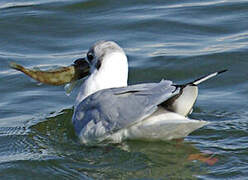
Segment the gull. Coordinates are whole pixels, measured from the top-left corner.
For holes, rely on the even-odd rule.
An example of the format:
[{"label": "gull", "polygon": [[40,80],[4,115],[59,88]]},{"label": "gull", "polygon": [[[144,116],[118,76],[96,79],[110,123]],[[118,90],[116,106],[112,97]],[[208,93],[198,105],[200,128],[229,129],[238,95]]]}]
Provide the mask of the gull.
[{"label": "gull", "polygon": [[95,144],[108,141],[115,143],[119,143],[125,140],[140,140],[155,141],[177,139],[185,137],[195,130],[209,123],[207,121],[191,119],[187,117],[191,112],[198,95],[198,89],[197,85],[206,80],[226,71],[224,70],[207,75],[185,84],[175,84],[171,81],[167,80],[162,80],[158,83],[147,83],[132,85],[127,85],[128,77],[128,61],[124,51],[118,44],[112,41],[99,41],[92,46],[87,53],[87,56],[77,61],[87,61],[89,64],[89,74],[81,86],[75,102],[72,120],[75,131],[79,138],[81,143],[88,144]]}]

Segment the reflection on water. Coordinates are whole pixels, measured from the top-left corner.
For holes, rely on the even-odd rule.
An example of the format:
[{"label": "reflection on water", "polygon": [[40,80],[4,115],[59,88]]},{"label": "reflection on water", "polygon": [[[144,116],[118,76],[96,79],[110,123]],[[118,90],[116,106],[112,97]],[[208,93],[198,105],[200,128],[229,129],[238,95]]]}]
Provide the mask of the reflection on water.
[{"label": "reflection on water", "polygon": [[183,177],[187,179],[195,178],[199,175],[205,174],[207,170],[204,166],[206,165],[207,161],[203,157],[209,158],[211,156],[206,154],[201,156],[199,150],[192,144],[182,140],[163,142],[153,142],[131,141],[125,142],[122,144],[108,144],[96,147],[89,147],[79,144],[78,140],[74,133],[73,127],[71,123],[72,109],[65,109],[56,115],[45,119],[45,120],[30,127],[29,137],[31,141],[35,142],[41,154],[40,157],[46,161],[53,160],[56,165],[63,166],[65,171],[73,169],[75,172],[84,174],[94,178],[114,179],[123,177],[130,178],[140,178],[151,177],[156,179],[161,177],[176,178]]}]

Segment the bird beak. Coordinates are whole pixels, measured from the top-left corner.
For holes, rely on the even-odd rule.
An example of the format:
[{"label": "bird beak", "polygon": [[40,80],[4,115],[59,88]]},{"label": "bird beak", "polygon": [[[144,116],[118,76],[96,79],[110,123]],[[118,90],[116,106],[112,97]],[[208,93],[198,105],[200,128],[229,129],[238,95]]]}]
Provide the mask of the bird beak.
[{"label": "bird beak", "polygon": [[75,60],[73,65],[75,69],[75,71],[74,80],[78,80],[83,78],[89,75],[90,73],[90,67],[88,61],[87,62],[85,58],[80,58],[76,60]]}]

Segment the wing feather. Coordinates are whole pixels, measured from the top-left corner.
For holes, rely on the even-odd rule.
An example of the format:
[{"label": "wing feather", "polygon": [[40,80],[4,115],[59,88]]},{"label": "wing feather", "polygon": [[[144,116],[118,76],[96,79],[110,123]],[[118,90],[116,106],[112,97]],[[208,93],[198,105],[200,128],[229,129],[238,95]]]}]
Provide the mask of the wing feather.
[{"label": "wing feather", "polygon": [[[139,122],[150,115],[157,110],[159,104],[165,101],[171,97],[179,93],[179,89],[172,85],[172,81],[162,81],[159,83],[152,83],[135,85],[122,88],[115,88],[102,90],[95,93],[89,96],[78,105],[75,110],[72,120],[76,131],[79,135],[84,128],[90,123],[92,128],[100,124],[99,128],[104,128],[98,136],[105,134],[112,134],[120,129],[128,127],[134,124]],[[99,131],[95,129],[93,133],[96,137],[96,131]]]}]

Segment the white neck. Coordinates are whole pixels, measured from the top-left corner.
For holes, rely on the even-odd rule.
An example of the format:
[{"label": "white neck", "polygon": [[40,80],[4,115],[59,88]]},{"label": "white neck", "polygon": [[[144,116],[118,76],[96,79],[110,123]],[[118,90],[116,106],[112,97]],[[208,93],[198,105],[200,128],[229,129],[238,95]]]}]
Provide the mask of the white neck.
[{"label": "white neck", "polygon": [[119,87],[123,87],[127,86],[128,74],[128,65],[127,58],[125,54],[121,52],[114,52],[104,57],[104,59],[102,62],[100,69],[98,71],[93,65],[91,72],[91,74],[85,81],[82,85],[80,89],[80,91],[76,99],[75,106],[76,106],[84,99],[88,96],[98,91],[103,89]]}]

